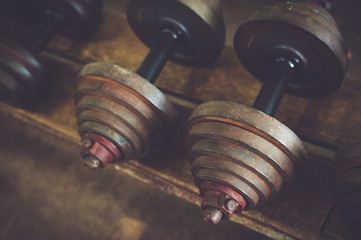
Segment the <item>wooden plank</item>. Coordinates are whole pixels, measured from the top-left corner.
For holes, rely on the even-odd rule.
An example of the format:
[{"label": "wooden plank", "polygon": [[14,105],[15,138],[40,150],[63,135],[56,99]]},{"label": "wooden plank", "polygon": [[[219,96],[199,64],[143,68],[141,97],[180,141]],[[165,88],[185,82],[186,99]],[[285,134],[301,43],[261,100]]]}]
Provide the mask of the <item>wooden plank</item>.
[{"label": "wooden plank", "polygon": [[230,222],[210,227],[199,218],[201,210],[195,205],[161,191],[157,187],[146,184],[111,168],[95,172],[85,170],[81,163],[81,158],[78,152],[55,142],[50,142],[36,131],[24,129],[18,122],[2,120],[0,131],[0,240],[7,240],[33,239],[40,240],[80,240],[119,239],[128,240],[133,239],[205,239],[209,240],[234,239],[236,235],[248,239],[269,240],[269,239],[238,224]]},{"label": "wooden plank", "polygon": [[[313,99],[307,99],[286,95],[283,100],[276,115],[278,119],[295,131],[300,137],[316,143],[335,148],[342,145],[359,140],[361,119],[361,96],[356,89],[361,89],[361,83],[360,79],[349,73],[340,89],[332,95],[323,98]],[[262,84],[245,70],[234,54],[232,47],[226,46],[219,60],[212,66],[200,69],[181,66],[173,63],[167,64],[156,83],[162,89],[166,92],[199,103],[203,101],[218,99],[238,102],[248,105],[252,104]],[[50,45],[48,50],[52,52],[83,63],[98,61],[112,62],[134,71],[143,59],[148,50],[136,37],[128,25],[125,16],[105,11],[101,25],[94,37],[87,42],[77,43],[58,36]]]}]

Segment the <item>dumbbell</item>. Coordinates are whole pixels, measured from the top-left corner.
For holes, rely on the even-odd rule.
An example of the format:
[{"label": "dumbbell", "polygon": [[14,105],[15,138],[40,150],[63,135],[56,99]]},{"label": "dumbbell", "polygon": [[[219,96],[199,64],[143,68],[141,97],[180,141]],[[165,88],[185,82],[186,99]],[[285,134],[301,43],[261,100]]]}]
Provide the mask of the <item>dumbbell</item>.
[{"label": "dumbbell", "polygon": [[343,80],[347,67],[346,49],[343,38],[330,14],[317,3],[306,1],[286,1],[258,11],[251,15],[248,21],[239,27],[234,38],[234,47],[239,60],[254,76],[263,81],[263,85],[252,107],[228,101],[211,101],[200,104],[191,114],[188,124],[188,142],[193,176],[203,198],[202,207],[205,211],[204,218],[207,222],[216,223],[223,219],[229,218],[233,213],[258,208],[267,200],[274,198],[283,186],[290,186],[298,177],[307,158],[307,154],[301,139],[286,126],[277,120],[273,116],[285,92],[304,97],[316,97],[330,94],[338,88]]},{"label": "dumbbell", "polygon": [[352,233],[355,239],[361,239],[361,143],[356,143],[343,148],[336,153],[336,160],[331,171],[331,177],[334,181],[335,187],[335,198],[336,206],[338,206],[345,220],[347,229]]},{"label": "dumbbell", "polygon": [[225,30],[219,1],[209,0],[182,1],[152,0],[131,0],[127,7],[127,16],[129,24],[137,36],[151,49],[138,69],[135,73],[114,64],[97,62],[86,65],[81,71],[76,79],[77,88],[74,96],[80,136],[82,140],[82,147],[81,154],[84,159],[84,164],[91,169],[101,168],[110,163],[115,163],[142,158],[161,149],[167,140],[176,121],[177,113],[173,106],[158,88],[153,85],[168,59],[184,65],[201,67],[211,64],[217,59],[224,44]]},{"label": "dumbbell", "polygon": [[29,107],[39,100],[46,90],[48,86],[49,79],[44,68],[37,58],[39,53],[49,42],[55,33],[59,31],[70,38],[75,39],[80,39],[87,38],[93,31],[100,18],[102,4],[102,0],[42,0],[22,1],[18,0],[19,5],[27,6],[30,12],[36,12],[44,15],[43,19],[29,37],[27,41],[22,44],[3,36],[0,37],[0,99],[12,105],[19,107]]}]

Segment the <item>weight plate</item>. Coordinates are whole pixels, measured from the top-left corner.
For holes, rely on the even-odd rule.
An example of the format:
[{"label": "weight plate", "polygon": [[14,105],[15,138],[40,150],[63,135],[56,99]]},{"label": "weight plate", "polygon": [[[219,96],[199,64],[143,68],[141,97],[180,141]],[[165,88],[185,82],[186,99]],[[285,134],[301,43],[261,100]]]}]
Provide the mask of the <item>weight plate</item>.
[{"label": "weight plate", "polygon": [[300,2],[288,1],[254,13],[247,22],[240,26],[234,38],[234,46],[236,54],[244,66],[255,76],[263,81],[267,81],[270,75],[272,64],[279,57],[297,58],[301,63],[295,70],[295,75],[288,85],[287,92],[291,94],[308,97],[315,97],[329,94],[337,89],[342,82],[347,70],[347,52],[343,37],[338,30],[335,22],[330,14],[317,3],[305,1]]},{"label": "weight plate", "polygon": [[13,41],[4,37],[0,37],[0,69],[2,77],[0,80],[0,85],[3,93],[2,99],[12,105],[19,107],[27,107],[37,101],[44,93],[48,86],[43,68],[39,61],[29,52],[25,48]]},{"label": "weight plate", "polygon": [[62,26],[61,32],[65,35],[71,38],[78,39],[85,39],[89,37],[94,31],[100,20],[101,13],[102,7],[102,0],[31,0],[34,5],[45,10],[49,9],[49,8],[59,12],[65,16],[64,24]]},{"label": "weight plate", "polygon": [[196,1],[192,0],[131,0],[127,7],[127,15],[129,23],[135,33],[148,47],[152,47],[160,34],[162,29],[167,28],[176,31],[181,30],[183,33],[181,42],[172,53],[171,60],[185,65],[202,66],[207,65],[215,61],[218,57],[224,45],[225,37],[225,29],[222,17],[221,9],[219,1],[215,0]]},{"label": "weight plate", "polygon": [[224,184],[239,192],[247,201],[246,210],[253,209],[274,197],[280,190],[283,185],[291,185],[300,174],[304,163],[308,157],[301,140],[287,127],[275,119],[255,109],[240,104],[224,101],[209,101],[200,105],[193,111],[188,123],[188,143],[192,164],[192,171],[196,185],[200,186],[203,181],[213,181]]},{"label": "weight plate", "polygon": [[165,140],[174,126],[176,119],[176,112],[173,106],[159,90],[153,85],[138,75],[116,65],[107,63],[93,63],[85,65],[77,77],[77,89],[74,97],[76,105],[76,110],[80,132],[81,136],[88,132],[93,132],[105,137],[114,143],[121,151],[127,160],[144,156],[150,153],[158,150],[165,144]]}]

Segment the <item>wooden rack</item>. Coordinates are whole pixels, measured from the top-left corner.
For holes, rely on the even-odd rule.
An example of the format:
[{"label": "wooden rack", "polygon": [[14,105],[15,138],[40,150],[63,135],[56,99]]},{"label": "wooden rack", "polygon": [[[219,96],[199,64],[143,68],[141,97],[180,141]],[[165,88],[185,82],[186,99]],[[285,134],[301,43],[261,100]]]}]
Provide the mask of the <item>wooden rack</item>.
[{"label": "wooden rack", "polygon": [[[234,216],[232,220],[270,237],[277,239],[351,239],[337,210],[331,216],[325,227],[325,232],[321,238],[319,232],[323,220],[333,203],[333,193],[328,170],[333,161],[334,150],[346,144],[359,141],[361,134],[361,95],[361,81],[356,75],[357,71],[350,70],[341,88],[330,96],[318,99],[306,99],[285,95],[275,117],[291,128],[305,141],[310,154],[310,160],[304,170],[303,178],[294,186],[285,190],[273,201],[268,203],[257,211],[245,212],[238,216]],[[162,152],[147,159],[135,160],[116,166],[117,170],[126,172],[146,182],[156,185],[163,190],[198,205],[201,201],[190,172],[190,164],[185,153],[184,140],[186,120],[194,107],[203,101],[219,99],[234,101],[248,105],[252,104],[261,85],[256,79],[245,70],[237,59],[231,46],[226,46],[219,60],[212,67],[197,69],[168,63],[155,84],[175,103],[180,113],[179,127],[174,135],[173,142]],[[0,104],[1,116],[17,120],[34,129],[34,131],[63,144],[79,148],[80,139],[76,123],[75,108],[72,97],[74,93],[74,78],[83,64],[95,61],[112,62],[134,71],[138,67],[148,50],[136,37],[128,25],[124,15],[104,10],[101,25],[94,37],[87,42],[76,43],[58,35],[41,55],[41,59],[52,74],[53,85],[44,101],[35,108],[28,111],[13,108],[5,104]],[[351,45],[351,68],[357,59]]]}]

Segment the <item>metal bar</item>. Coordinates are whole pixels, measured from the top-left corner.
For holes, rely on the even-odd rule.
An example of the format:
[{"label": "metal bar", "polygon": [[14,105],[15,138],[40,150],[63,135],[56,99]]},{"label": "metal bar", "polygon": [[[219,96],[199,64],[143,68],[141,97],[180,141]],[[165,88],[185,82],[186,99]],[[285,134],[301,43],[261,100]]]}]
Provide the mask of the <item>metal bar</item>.
[{"label": "metal bar", "polygon": [[276,111],[279,104],[284,94],[285,89],[287,85],[290,81],[294,75],[294,69],[295,65],[291,60],[284,58],[278,58],[274,64],[272,72],[270,78],[265,80],[263,85],[253,105],[253,108],[257,109],[263,112],[268,115],[273,116]]},{"label": "metal bar", "polygon": [[179,39],[180,39],[180,35],[168,29],[164,29],[160,35],[159,39],[155,43],[138,69],[137,74],[141,76],[150,82],[154,83],[170,56],[177,44]]}]

